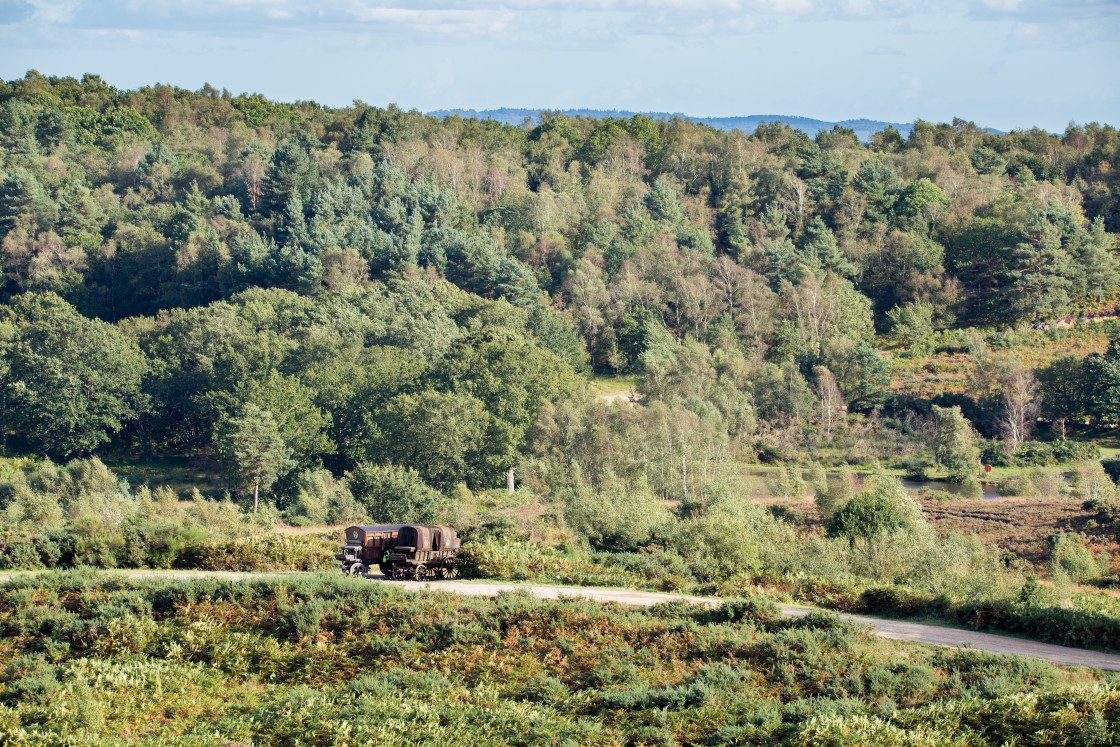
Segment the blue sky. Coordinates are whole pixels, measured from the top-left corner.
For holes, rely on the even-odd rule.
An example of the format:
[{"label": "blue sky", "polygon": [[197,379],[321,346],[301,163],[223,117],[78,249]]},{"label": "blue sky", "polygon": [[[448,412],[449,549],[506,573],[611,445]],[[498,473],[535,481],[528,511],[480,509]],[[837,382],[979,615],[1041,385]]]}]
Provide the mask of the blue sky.
[{"label": "blue sky", "polygon": [[894,121],[967,119],[1001,129],[1037,126],[1060,132],[1071,121],[1120,123],[1120,0],[992,0],[932,2],[897,0],[383,0],[0,0],[0,75],[20,78],[28,68],[61,76],[97,72],[114,85],[129,88],[161,82],[196,89],[204,83],[283,100],[311,99],[337,107],[355,100],[413,108],[577,107],[685,112],[696,116],[787,114],[834,120],[862,117]]}]

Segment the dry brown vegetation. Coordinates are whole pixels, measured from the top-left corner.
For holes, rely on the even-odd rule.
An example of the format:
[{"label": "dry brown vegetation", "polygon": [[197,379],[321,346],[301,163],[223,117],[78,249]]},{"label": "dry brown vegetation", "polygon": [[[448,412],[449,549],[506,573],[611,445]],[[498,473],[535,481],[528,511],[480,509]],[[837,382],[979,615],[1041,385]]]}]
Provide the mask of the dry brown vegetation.
[{"label": "dry brown vegetation", "polygon": [[1083,510],[1079,501],[1062,497],[1034,498],[1006,497],[992,500],[924,501],[923,506],[927,517],[941,535],[956,532],[976,535],[986,543],[992,543],[1027,560],[1037,564],[1047,559],[1049,554],[1049,536],[1065,532],[1085,533],[1097,548],[1106,549],[1113,555],[1117,544],[1115,535],[1095,525],[1094,513]]},{"label": "dry brown vegetation", "polygon": [[[1113,557],[1120,555],[1120,545],[1115,534],[1096,524],[1094,513],[1082,509],[1080,501],[1064,497],[1029,498],[1023,497],[1003,497],[994,499],[920,500],[927,518],[941,537],[954,533],[976,535],[986,544],[992,544],[1007,552],[1011,552],[1039,567],[1049,559],[1050,536],[1065,532],[1081,533],[1089,538],[1094,551],[1105,550]],[[781,498],[764,498],[757,501],[767,505],[784,505],[803,514],[809,526],[824,526],[813,499],[808,497],[788,502]]]}]

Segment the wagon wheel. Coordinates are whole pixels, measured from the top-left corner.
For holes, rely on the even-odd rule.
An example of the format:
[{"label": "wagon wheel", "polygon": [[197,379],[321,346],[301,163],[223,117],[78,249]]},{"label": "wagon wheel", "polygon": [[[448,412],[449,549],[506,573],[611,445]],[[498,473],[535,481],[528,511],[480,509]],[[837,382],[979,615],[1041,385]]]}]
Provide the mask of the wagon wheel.
[{"label": "wagon wheel", "polygon": [[413,571],[413,578],[417,581],[422,581],[429,580],[433,575],[433,570],[422,564],[418,564]]},{"label": "wagon wheel", "polygon": [[441,579],[450,580],[458,577],[458,568],[454,565],[448,565],[441,568],[440,571]]},{"label": "wagon wheel", "polygon": [[364,564],[360,563],[356,563],[351,565],[349,571],[350,575],[358,575],[363,576],[368,572],[368,568]]}]

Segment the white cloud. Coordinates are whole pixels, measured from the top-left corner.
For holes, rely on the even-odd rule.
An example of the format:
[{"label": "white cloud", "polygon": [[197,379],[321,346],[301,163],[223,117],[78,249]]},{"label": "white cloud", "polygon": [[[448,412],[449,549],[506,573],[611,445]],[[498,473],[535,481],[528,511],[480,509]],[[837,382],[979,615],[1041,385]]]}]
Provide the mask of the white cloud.
[{"label": "white cloud", "polygon": [[37,23],[52,24],[65,23],[71,21],[81,4],[78,0],[30,0],[30,4],[36,9],[32,20]]},{"label": "white cloud", "polygon": [[57,25],[95,29],[116,27],[173,30],[191,29],[215,36],[267,36],[271,29],[292,33],[332,33],[358,44],[357,37],[378,37],[392,32],[401,41],[419,41],[426,37],[491,37],[506,45],[512,40],[533,46],[580,46],[579,40],[618,40],[631,35],[672,37],[745,36],[786,23],[843,19],[855,24],[890,19],[924,26],[926,11],[989,20],[1004,18],[1011,13],[1018,22],[1051,24],[1056,17],[1084,17],[1094,28],[1112,28],[1120,11],[1117,0],[984,0],[980,2],[913,0],[318,0],[32,0],[35,11],[30,19],[15,22],[38,30]]},{"label": "white cloud", "polygon": [[984,6],[992,10],[1009,13],[1017,11],[1022,4],[1022,0],[982,0]]},{"label": "white cloud", "polygon": [[348,11],[348,15],[360,22],[378,24],[388,24],[412,27],[421,30],[444,33],[461,31],[478,33],[483,32],[497,33],[507,29],[514,15],[507,11],[479,9],[414,9],[369,5],[359,2]]},{"label": "white cloud", "polygon": [[123,39],[129,41],[141,41],[150,37],[150,33],[136,29],[117,29],[85,29],[81,31],[82,35],[88,38],[95,39]]}]

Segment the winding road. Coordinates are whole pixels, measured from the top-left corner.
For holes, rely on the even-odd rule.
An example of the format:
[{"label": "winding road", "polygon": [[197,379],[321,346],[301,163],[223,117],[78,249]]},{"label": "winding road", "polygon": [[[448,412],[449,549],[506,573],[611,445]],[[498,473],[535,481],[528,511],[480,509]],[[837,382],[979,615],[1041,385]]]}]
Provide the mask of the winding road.
[{"label": "winding road", "polygon": [[[1111,671],[1120,671],[1120,655],[1043,643],[1009,636],[965,630],[934,625],[845,614],[840,618],[855,624],[869,627],[876,635],[886,638],[951,647],[962,647],[1034,658],[1065,666],[1082,666]],[[653,592],[566,586],[553,586],[487,582],[442,581],[418,582],[388,580],[377,572],[367,577],[372,581],[410,590],[440,591],[469,596],[495,596],[503,592],[524,591],[543,599],[584,598],[596,601],[648,607],[662,602],[681,601],[701,605],[716,606],[722,603],[722,599]],[[172,572],[150,571],[118,571],[131,578],[169,577],[174,578],[206,576],[234,580],[281,577],[300,574],[286,573],[199,571]],[[812,609],[780,604],[781,614],[787,618],[799,618],[809,613]],[[0,574],[0,583],[8,582],[15,574]]]}]

